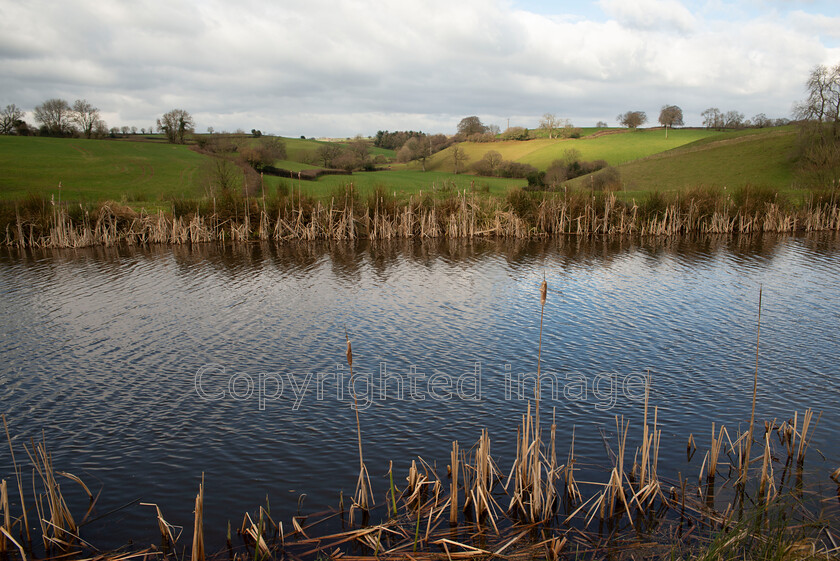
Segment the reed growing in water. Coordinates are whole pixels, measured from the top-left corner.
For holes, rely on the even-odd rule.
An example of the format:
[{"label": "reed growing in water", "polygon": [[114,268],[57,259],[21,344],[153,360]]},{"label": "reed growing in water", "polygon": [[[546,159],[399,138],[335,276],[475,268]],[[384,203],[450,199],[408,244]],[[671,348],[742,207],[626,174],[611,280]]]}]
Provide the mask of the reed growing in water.
[{"label": "reed growing in water", "polygon": [[[261,507],[255,519],[246,513],[239,529],[242,545],[217,554],[242,560],[333,558],[346,560],[506,558],[510,559],[608,557],[799,560],[837,558],[840,512],[830,496],[810,496],[803,483],[807,450],[819,421],[810,409],[778,424],[775,419],[761,425],[753,421],[745,432],[736,431],[734,441],[726,427],[712,425],[712,443],[700,467],[696,486],[680,473],[678,481],[669,481],[659,470],[659,453],[662,442],[658,408],[650,404],[651,375],[647,375],[641,431],[617,415],[613,438],[606,440],[609,462],[602,481],[578,482],[575,477],[575,430],[572,426],[570,450],[565,464],[557,461],[557,422],[553,419],[545,442],[538,418],[539,391],[527,406],[517,433],[516,454],[506,479],[492,453],[490,434],[483,429],[476,444],[466,451],[454,442],[446,475],[422,459],[412,461],[403,490],[391,483],[391,501],[385,501],[382,522],[369,523],[377,511],[362,499],[372,492],[361,452],[361,431],[357,416],[360,474],[354,505],[370,512],[357,525],[350,514],[349,527],[338,533],[320,531],[320,521],[307,524],[295,516],[288,532]],[[42,482],[42,491],[34,496],[46,557],[63,557],[69,549],[84,546],[55,475],[63,475],[86,488],[79,478],[55,470],[44,442],[24,447]],[[6,482],[0,486],[0,507],[4,516],[0,533],[18,548],[22,559],[32,555],[32,544],[24,538],[26,514],[21,491],[20,517],[13,520]],[[191,559],[205,560],[203,525],[204,482],[197,495]],[[176,543],[178,538],[157,507],[156,517],[164,542]],[[746,453],[754,436],[763,450],[757,459]],[[540,286],[541,315],[545,313],[547,284]],[[840,471],[831,473],[840,497]],[[9,552],[8,542],[0,541],[0,553]],[[347,360],[352,369],[352,353],[348,338]],[[688,451],[696,444],[690,435]],[[187,555],[168,554],[175,560]]]},{"label": "reed growing in water", "polygon": [[567,194],[514,190],[503,198],[468,192],[413,196],[401,201],[379,192],[366,201],[359,200],[350,184],[325,203],[297,193],[241,199],[174,201],[171,212],[140,213],[117,203],[105,202],[91,208],[34,197],[20,203],[0,205],[0,235],[6,245],[24,247],[82,247],[91,245],[181,243],[264,240],[330,240],[487,237],[526,238],[566,235],[590,236],[607,235],[672,236],[689,233],[740,233],[840,230],[840,200],[835,191],[803,191],[803,199],[798,205],[772,191],[749,186],[734,190],[732,196],[716,189],[693,189],[681,194],[653,193],[641,203],[621,201],[611,192],[578,191]]}]

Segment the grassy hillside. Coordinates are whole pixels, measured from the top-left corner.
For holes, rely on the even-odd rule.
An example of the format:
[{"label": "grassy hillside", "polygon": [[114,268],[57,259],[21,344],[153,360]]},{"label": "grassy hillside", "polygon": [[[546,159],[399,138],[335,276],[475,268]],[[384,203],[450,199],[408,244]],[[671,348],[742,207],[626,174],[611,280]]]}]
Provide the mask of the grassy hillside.
[{"label": "grassy hillside", "polygon": [[[759,134],[747,134],[727,133],[619,166],[622,181],[628,194],[642,195],[653,190],[670,191],[701,185],[733,188],[749,184],[770,187],[784,191],[794,191],[794,166],[792,159],[796,134],[792,127],[781,129],[769,129]],[[585,184],[587,178],[579,178],[573,184]]]},{"label": "grassy hillside", "polygon": [[171,196],[199,196],[202,190],[197,179],[201,163],[208,159],[185,146],[145,142],[0,136],[0,199],[19,200],[33,194],[58,197],[58,186],[60,181],[62,199],[91,202],[108,199],[128,202],[161,200]]},{"label": "grassy hillside", "polygon": [[[604,159],[611,165],[616,165],[682,146],[702,139],[718,137],[729,133],[700,129],[686,129],[670,130],[666,140],[664,130],[654,129],[633,132],[626,130],[609,130],[608,134],[583,136],[579,139],[557,139],[551,140],[544,138],[527,141],[509,141],[490,143],[464,143],[460,145],[469,157],[469,164],[478,161],[489,151],[494,150],[500,153],[504,159],[530,164],[541,170],[545,170],[555,160],[561,158],[566,150],[574,149],[580,152],[582,159],[587,160]],[[454,171],[451,148],[435,155],[427,165],[429,169],[441,171]]]},{"label": "grassy hillside", "polygon": [[323,176],[314,182],[283,179],[275,177],[265,177],[266,185],[271,187],[282,183],[290,188],[299,189],[313,197],[326,199],[338,192],[346,185],[352,184],[355,191],[361,196],[365,197],[379,188],[389,194],[396,194],[399,199],[408,198],[409,195],[436,191],[477,190],[501,196],[513,187],[520,187],[528,183],[522,179],[512,179],[481,177],[466,174],[456,175],[448,172],[422,171],[418,169],[396,169],[391,171],[365,172],[354,172],[352,176],[342,175]]},{"label": "grassy hillside", "polygon": [[[584,160],[602,159],[619,168],[625,192],[621,196],[640,197],[653,190],[667,191],[701,185],[734,187],[748,183],[790,190],[795,177],[790,157],[796,137],[793,127],[727,132],[692,129],[670,131],[667,140],[661,128],[635,132],[586,130],[587,135],[579,139],[515,141],[459,144],[470,157],[467,167],[491,150],[498,151],[504,159],[527,163],[543,170],[570,148],[578,151]],[[156,142],[66,139],[0,136],[0,200],[22,200],[30,194],[58,197],[58,182],[62,182],[61,199],[88,202],[111,199],[135,206],[153,207],[174,197],[199,198],[205,194],[202,165],[210,159],[185,147]],[[428,159],[424,173],[419,163],[391,164],[388,170],[322,177],[313,183],[265,176],[268,189],[283,184],[319,198],[328,198],[350,182],[362,197],[378,188],[403,198],[421,191],[474,190],[499,195],[526,183],[524,179],[485,178],[466,174],[455,175],[451,147]],[[275,162],[275,166],[295,171],[313,168],[313,156],[322,141],[286,138],[287,160]],[[570,184],[585,186],[590,178],[583,176]],[[377,150],[373,153],[392,158],[394,151]]]}]

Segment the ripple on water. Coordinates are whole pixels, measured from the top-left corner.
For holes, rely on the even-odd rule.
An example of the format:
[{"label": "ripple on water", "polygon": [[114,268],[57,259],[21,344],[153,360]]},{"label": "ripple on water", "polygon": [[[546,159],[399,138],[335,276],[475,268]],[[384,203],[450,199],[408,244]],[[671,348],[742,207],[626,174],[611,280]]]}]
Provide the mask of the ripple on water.
[{"label": "ripple on water", "polygon": [[[473,443],[482,427],[490,428],[495,452],[505,457],[513,448],[517,424],[527,405],[508,382],[535,373],[539,333],[539,284],[545,277],[550,287],[544,318],[541,373],[550,379],[543,406],[557,419],[560,450],[568,448],[574,426],[578,453],[598,463],[604,454],[599,429],[613,432],[616,413],[639,422],[641,403],[597,383],[598,376],[614,372],[619,383],[632,373],[652,373],[654,402],[667,438],[662,460],[680,468],[687,434],[707,440],[712,422],[736,424],[748,418],[754,371],[758,290],[763,287],[758,417],[785,417],[811,406],[824,412],[816,445],[837,464],[837,451],[826,444],[840,429],[836,375],[840,256],[837,239],[771,238],[762,243],[730,241],[625,243],[560,240],[542,243],[460,242],[363,245],[300,244],[295,246],[193,247],[4,254],[0,259],[2,403],[18,443],[44,432],[62,469],[82,473],[103,488],[102,512],[138,498],[161,504],[170,522],[189,524],[194,493],[203,471],[207,482],[207,535],[223,536],[227,519],[266,500],[284,516],[295,512],[301,492],[310,510],[318,510],[355,488],[355,420],[348,391],[339,397],[334,379],[350,377],[344,361],[344,329],[353,340],[354,368],[359,379],[377,383],[382,372],[391,375],[384,399],[376,386],[359,385],[365,454],[375,486],[381,486],[390,459],[399,475],[416,456],[445,463],[452,440]],[[102,539],[104,548],[155,534],[151,513],[139,507],[121,510],[120,530],[92,527],[90,537]],[[481,373],[481,400],[433,400],[425,383],[436,374],[441,381],[474,380],[477,363]],[[259,383],[269,374],[283,383],[283,397],[259,404]],[[202,381],[206,399],[224,391],[223,400],[205,399],[196,393],[195,373],[212,364]],[[239,374],[236,397],[230,396],[230,377]],[[410,396],[410,373],[419,385],[414,400]],[[318,400],[319,373],[324,395]]]}]

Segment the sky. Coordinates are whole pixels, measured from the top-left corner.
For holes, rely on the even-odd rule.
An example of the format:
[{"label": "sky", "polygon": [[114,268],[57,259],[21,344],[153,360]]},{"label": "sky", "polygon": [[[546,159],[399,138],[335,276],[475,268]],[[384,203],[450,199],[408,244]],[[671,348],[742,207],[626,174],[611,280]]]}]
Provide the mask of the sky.
[{"label": "sky", "polygon": [[34,107],[49,98],[86,99],[99,109],[108,126],[153,127],[156,119],[171,108],[185,109],[194,116],[197,132],[244,129],[292,137],[342,137],[375,134],[377,130],[415,130],[452,135],[463,117],[477,114],[486,125],[536,127],[542,114],[551,113],[578,126],[594,126],[599,120],[616,127],[620,112],[644,110],[653,126],[663,105],[680,105],[687,126],[702,124],[701,112],[710,107],[775,118],[790,117],[794,103],[805,97],[804,83],[815,64],[840,64],[840,3],[835,0],[600,0],[595,2],[534,0],[72,0],[0,0],[0,108],[12,103],[23,109],[30,124]]}]

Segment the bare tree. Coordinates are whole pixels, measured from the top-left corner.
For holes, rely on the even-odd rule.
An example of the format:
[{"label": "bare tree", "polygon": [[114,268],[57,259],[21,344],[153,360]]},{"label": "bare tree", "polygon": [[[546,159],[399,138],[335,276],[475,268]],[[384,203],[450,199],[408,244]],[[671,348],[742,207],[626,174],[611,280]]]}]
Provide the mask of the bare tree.
[{"label": "bare tree", "polygon": [[769,127],[773,126],[773,121],[769,118],[763,113],[760,113],[755,115],[752,119],[752,125],[757,128],[762,128]]},{"label": "bare tree", "polygon": [[840,63],[831,68],[821,65],[817,66],[812,70],[806,85],[808,92],[808,98],[796,107],[796,117],[801,120],[831,123],[835,136],[840,138]]},{"label": "bare tree", "polygon": [[796,107],[796,116],[799,120],[798,157],[799,171],[805,181],[815,186],[822,187],[840,185],[840,63],[831,68],[820,65],[813,69],[806,83],[808,98]]},{"label": "bare tree", "polygon": [[461,166],[469,160],[469,156],[461,146],[455,145],[452,150],[452,158],[456,174],[459,174],[461,170]]},{"label": "bare tree", "polygon": [[41,124],[47,134],[56,135],[65,135],[71,131],[70,119],[72,115],[70,106],[67,101],[59,98],[54,98],[48,100],[37,106],[34,111],[34,118]]},{"label": "bare tree", "polygon": [[539,127],[543,130],[547,132],[549,139],[553,139],[555,132],[560,125],[560,120],[554,114],[550,113],[545,113],[539,122]]},{"label": "bare tree", "polygon": [[681,126],[684,124],[683,119],[683,113],[681,107],[674,105],[664,105],[661,109],[658,121],[665,127],[666,139],[668,135],[668,127],[672,128],[675,126]]},{"label": "bare tree", "polygon": [[596,127],[599,128],[607,128],[608,126],[609,125],[605,122],[603,121],[599,121],[596,123]]},{"label": "bare tree", "polygon": [[334,161],[341,153],[341,146],[333,143],[323,143],[317,148],[316,152],[317,158],[321,160],[325,168],[329,168],[333,166]]},{"label": "bare tree", "polygon": [[99,109],[92,106],[87,100],[81,99],[77,99],[73,104],[70,120],[77,125],[86,138],[91,138],[95,126],[100,117]]},{"label": "bare tree", "polygon": [[17,123],[23,120],[25,113],[13,104],[11,104],[6,106],[0,115],[0,134],[6,135],[15,134]]},{"label": "bare tree", "polygon": [[724,117],[724,127],[734,129],[741,128],[744,123],[744,114],[735,110],[731,110],[726,113]]},{"label": "bare tree", "polygon": [[701,117],[703,117],[703,123],[706,128],[722,129],[724,125],[724,117],[720,110],[714,106],[705,110],[701,113]]},{"label": "bare tree", "polygon": [[192,117],[187,111],[180,109],[173,109],[162,116],[157,122],[157,126],[158,130],[164,133],[170,143],[184,144],[186,140],[186,136],[194,131],[194,122]]},{"label": "bare tree", "polygon": [[262,171],[265,167],[273,165],[278,160],[286,159],[286,146],[284,141],[280,138],[263,136],[257,141],[242,147],[239,151],[242,158],[257,171]]},{"label": "bare tree", "polygon": [[645,111],[627,111],[626,113],[618,115],[617,119],[622,125],[632,129],[636,129],[647,121],[647,117]]}]

